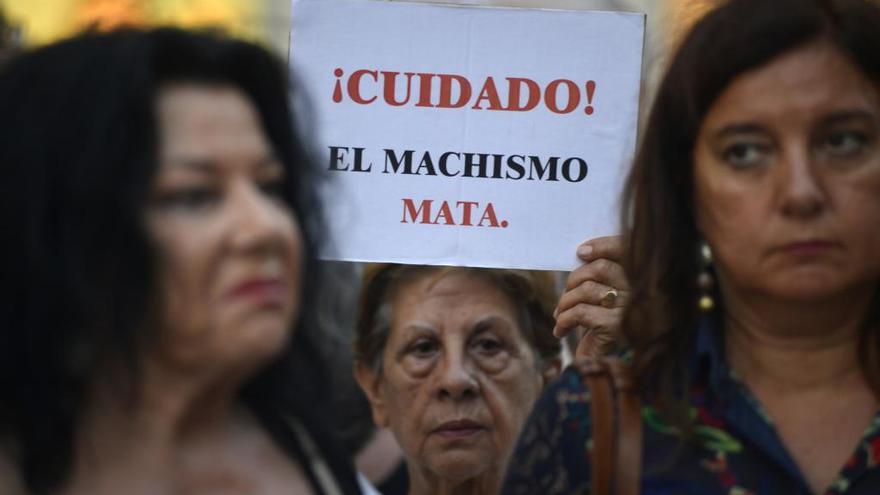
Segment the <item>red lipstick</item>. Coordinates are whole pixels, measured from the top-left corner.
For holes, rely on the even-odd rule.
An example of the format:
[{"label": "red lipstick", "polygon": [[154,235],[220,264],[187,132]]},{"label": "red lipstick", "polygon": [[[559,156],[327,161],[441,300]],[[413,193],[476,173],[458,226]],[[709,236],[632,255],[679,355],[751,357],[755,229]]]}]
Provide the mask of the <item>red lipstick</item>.
[{"label": "red lipstick", "polygon": [[289,293],[287,285],[279,279],[275,278],[254,278],[245,281],[236,285],[226,293],[226,299],[249,299],[261,305],[279,305],[285,302],[288,297]]}]

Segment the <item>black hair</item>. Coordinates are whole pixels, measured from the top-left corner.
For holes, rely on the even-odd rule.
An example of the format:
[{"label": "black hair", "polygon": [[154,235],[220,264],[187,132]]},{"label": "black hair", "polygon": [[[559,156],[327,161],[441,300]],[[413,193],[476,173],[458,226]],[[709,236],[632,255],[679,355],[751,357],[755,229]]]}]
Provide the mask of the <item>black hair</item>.
[{"label": "black hair", "polygon": [[[633,363],[639,381],[660,394],[660,402],[670,406],[670,420],[685,430],[690,419],[687,413],[687,358],[698,317],[698,235],[693,202],[693,151],[700,125],[713,103],[734,79],[812,41],[825,41],[845,55],[870,80],[880,85],[880,7],[872,0],[726,0],[699,21],[681,43],[658,90],[624,194],[623,223],[627,247],[624,264],[631,285],[630,302],[623,317],[623,334],[635,352]],[[880,394],[880,352],[875,329],[866,329],[860,350],[863,369],[874,389]],[[880,296],[874,302],[868,322],[880,320]]]},{"label": "black hair", "polygon": [[15,57],[0,69],[0,221],[8,256],[0,271],[4,286],[0,314],[0,439],[8,439],[28,490],[39,494],[59,489],[70,474],[77,424],[89,399],[88,388],[109,358],[126,364],[128,383],[136,395],[142,351],[152,338],[143,328],[157,308],[157,253],[146,233],[143,211],[157,168],[156,92],[164,85],[183,82],[229,85],[239,90],[255,105],[264,131],[285,171],[282,197],[299,219],[304,238],[306,263],[301,314],[288,348],[243,388],[241,398],[277,442],[293,457],[300,451],[288,421],[296,417],[314,437],[347,491],[357,491],[351,466],[325,428],[326,399],[319,385],[326,374],[319,354],[311,300],[318,283],[316,256],[322,235],[314,161],[295,128],[285,67],[261,46],[211,33],[162,28],[148,31],[122,30],[101,34],[89,33]]}]

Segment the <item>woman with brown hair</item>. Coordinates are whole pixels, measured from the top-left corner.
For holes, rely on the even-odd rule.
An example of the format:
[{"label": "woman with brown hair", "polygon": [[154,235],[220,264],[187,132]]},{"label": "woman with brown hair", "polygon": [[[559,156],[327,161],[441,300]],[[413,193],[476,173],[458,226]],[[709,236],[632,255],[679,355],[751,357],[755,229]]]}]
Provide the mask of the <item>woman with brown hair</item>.
[{"label": "woman with brown hair", "polygon": [[[642,405],[643,448],[640,486],[642,493],[747,494],[880,493],[880,340],[880,8],[870,0],[729,0],[703,18],[683,41],[660,87],[624,196],[625,268],[631,285],[622,327]],[[545,392],[524,430],[509,470],[503,494],[591,493],[591,465],[609,452],[592,451],[594,436],[590,399],[581,374],[573,368]]]}]

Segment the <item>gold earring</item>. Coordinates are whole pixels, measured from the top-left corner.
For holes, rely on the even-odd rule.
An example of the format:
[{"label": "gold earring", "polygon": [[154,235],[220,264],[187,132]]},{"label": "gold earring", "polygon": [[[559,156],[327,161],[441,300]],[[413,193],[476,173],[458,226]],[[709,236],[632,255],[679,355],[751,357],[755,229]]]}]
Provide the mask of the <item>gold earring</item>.
[{"label": "gold earring", "polygon": [[698,307],[701,312],[708,313],[714,308],[715,304],[711,291],[714,285],[714,279],[710,271],[712,260],[712,254],[711,249],[707,243],[703,240],[699,244],[701,269],[697,279],[697,285],[700,291],[700,295],[698,301]]}]

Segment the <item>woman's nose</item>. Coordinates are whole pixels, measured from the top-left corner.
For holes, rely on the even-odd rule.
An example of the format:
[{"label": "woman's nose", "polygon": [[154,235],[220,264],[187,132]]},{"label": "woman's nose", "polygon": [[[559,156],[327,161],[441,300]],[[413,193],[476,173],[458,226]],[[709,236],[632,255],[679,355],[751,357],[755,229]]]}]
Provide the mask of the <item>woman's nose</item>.
[{"label": "woman's nose", "polygon": [[779,192],[781,209],[784,215],[797,219],[809,219],[820,215],[827,206],[827,199],[821,175],[816,165],[815,160],[806,146],[791,146],[784,152],[777,176],[777,188]]},{"label": "woman's nose", "polygon": [[479,388],[479,383],[475,375],[473,367],[462,352],[446,352],[437,372],[439,373],[437,385],[437,393],[440,399],[450,399],[455,401],[471,399],[477,396]]},{"label": "woman's nose", "polygon": [[278,249],[283,245],[285,234],[284,212],[280,205],[261,190],[257,184],[249,183],[242,183],[235,186],[232,195],[233,199],[229,206],[229,214],[232,220],[229,226],[231,230],[230,234],[231,244],[234,249],[247,252],[266,252]]}]

